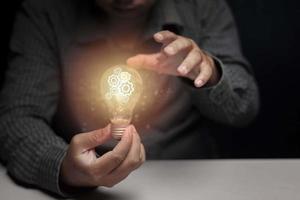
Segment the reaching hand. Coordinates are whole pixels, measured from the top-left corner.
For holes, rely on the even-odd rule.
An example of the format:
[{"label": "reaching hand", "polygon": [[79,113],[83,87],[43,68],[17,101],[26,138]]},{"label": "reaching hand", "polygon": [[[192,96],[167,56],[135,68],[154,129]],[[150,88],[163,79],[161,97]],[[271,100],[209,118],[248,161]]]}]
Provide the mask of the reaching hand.
[{"label": "reaching hand", "polygon": [[163,48],[160,52],[152,54],[140,54],[130,58],[127,60],[127,64],[132,67],[139,67],[149,69],[157,72],[166,74],[170,75],[179,76],[185,77],[193,80],[196,87],[201,87],[205,85],[211,86],[217,83],[219,79],[219,73],[216,67],[212,58],[200,49],[196,43],[192,40],[188,38],[181,36],[175,34],[169,31],[162,31],[154,34],[154,39],[158,42],[163,44]]}]

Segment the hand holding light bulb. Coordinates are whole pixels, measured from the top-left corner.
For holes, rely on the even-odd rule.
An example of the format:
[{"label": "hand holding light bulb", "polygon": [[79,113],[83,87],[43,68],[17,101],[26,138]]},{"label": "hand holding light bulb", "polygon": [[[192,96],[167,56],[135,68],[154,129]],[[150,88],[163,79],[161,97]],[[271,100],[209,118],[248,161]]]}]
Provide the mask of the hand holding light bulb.
[{"label": "hand holding light bulb", "polygon": [[60,180],[62,191],[74,190],[74,187],[89,187],[102,186],[111,187],[123,180],[133,171],[139,167],[145,160],[145,150],[138,134],[133,126],[129,126],[125,129],[123,137],[113,150],[108,152],[97,158],[95,150],[96,147],[105,143],[111,138],[111,128],[109,124],[106,128],[97,130],[91,132],[78,134],[73,137],[71,141],[65,157],[62,163],[60,173]]}]

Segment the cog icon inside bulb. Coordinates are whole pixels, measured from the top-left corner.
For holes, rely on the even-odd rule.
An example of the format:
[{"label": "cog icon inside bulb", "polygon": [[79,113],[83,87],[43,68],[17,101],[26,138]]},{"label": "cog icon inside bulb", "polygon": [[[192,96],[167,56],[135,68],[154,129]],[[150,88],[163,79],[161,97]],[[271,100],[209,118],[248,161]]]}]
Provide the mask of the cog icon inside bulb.
[{"label": "cog icon inside bulb", "polygon": [[127,102],[129,98],[129,97],[134,91],[134,86],[132,82],[131,81],[131,74],[125,71],[121,71],[123,70],[120,68],[116,68],[113,72],[108,78],[109,91],[108,92],[105,96],[108,100],[114,97],[120,98],[123,100],[121,101]]}]

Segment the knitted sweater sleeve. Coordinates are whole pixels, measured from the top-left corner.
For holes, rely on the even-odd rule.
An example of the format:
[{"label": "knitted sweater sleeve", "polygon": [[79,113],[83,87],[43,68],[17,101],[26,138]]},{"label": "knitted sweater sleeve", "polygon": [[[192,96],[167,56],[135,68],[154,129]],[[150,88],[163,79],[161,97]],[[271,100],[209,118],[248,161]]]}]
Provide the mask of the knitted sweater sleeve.
[{"label": "knitted sweater sleeve", "polygon": [[5,164],[9,174],[15,179],[22,183],[45,189],[58,194],[62,194],[59,187],[59,176],[60,166],[66,151],[67,145],[64,140],[53,131],[50,126],[52,118],[56,109],[59,90],[59,74],[58,66],[59,62],[55,53],[54,38],[46,18],[40,16],[41,13],[37,12],[26,0],[17,14],[9,49],[9,63],[4,86],[1,91],[0,98],[0,159]]}]

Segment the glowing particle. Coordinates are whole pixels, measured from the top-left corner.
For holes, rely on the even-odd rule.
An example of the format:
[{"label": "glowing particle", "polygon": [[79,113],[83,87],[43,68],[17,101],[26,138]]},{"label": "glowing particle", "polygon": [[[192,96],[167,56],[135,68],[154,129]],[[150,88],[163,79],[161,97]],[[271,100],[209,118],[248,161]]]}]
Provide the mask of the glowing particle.
[{"label": "glowing particle", "polygon": [[148,123],[146,126],[146,129],[150,129],[151,127],[150,123],[149,125]]}]

